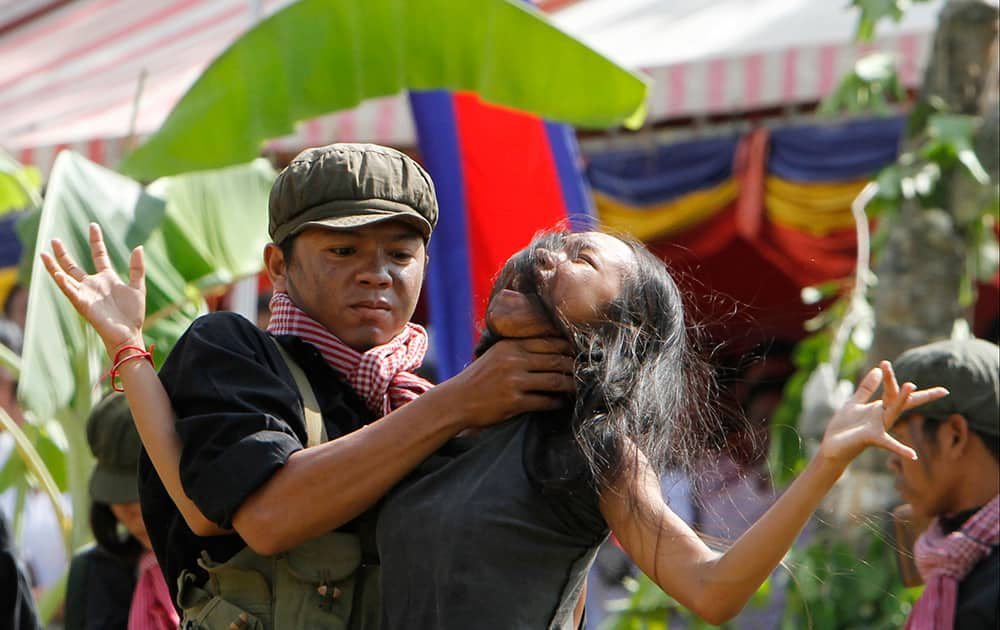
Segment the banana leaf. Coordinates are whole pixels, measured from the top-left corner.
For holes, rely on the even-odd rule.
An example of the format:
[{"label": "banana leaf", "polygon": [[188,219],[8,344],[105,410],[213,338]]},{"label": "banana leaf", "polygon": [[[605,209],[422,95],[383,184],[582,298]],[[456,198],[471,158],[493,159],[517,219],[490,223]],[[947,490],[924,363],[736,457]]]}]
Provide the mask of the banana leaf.
[{"label": "banana leaf", "polygon": [[121,171],[146,182],[161,176],[246,162],[259,155],[263,141],[293,132],[295,122],[354,106],[365,99],[395,94],[405,89],[444,89],[475,92],[484,100],[582,127],[640,126],[645,113],[646,82],[639,76],[619,66],[549,24],[539,12],[523,3],[506,0],[365,0],[299,0],[256,25],[221,54],[178,102],[159,130],[123,162]]},{"label": "banana leaf", "polygon": [[0,150],[0,214],[15,210],[40,206],[41,176],[38,170],[31,166],[22,165],[7,152]]},{"label": "banana leaf", "polygon": [[276,173],[267,160],[258,159],[250,163],[213,171],[186,174],[160,179],[149,186],[147,192],[166,201],[166,213],[161,227],[170,259],[181,276],[201,293],[205,294],[240,278],[258,273],[262,267],[262,251],[267,241],[267,200]]},{"label": "banana leaf", "polygon": [[[169,347],[181,329],[176,320],[184,317],[188,323],[198,313],[183,278],[170,264],[160,227],[165,211],[165,202],[146,193],[138,183],[97,165],[72,152],[63,151],[56,160],[41,211],[34,250],[48,249],[51,238],[61,237],[68,250],[85,269],[92,272],[87,235],[90,221],[102,225],[110,258],[116,269],[126,270],[130,250],[140,243],[144,245],[147,273],[147,315],[150,337]],[[23,407],[38,421],[59,420],[66,436],[66,475],[73,500],[73,514],[87,514],[87,481],[92,460],[84,435],[84,419],[102,392],[101,375],[108,365],[101,342],[68,302],[44,269],[39,258],[35,256],[31,277],[21,375],[18,394]],[[72,540],[75,547],[88,538],[86,518],[76,518],[73,524]],[[155,320],[160,319],[167,327],[165,331]]]}]

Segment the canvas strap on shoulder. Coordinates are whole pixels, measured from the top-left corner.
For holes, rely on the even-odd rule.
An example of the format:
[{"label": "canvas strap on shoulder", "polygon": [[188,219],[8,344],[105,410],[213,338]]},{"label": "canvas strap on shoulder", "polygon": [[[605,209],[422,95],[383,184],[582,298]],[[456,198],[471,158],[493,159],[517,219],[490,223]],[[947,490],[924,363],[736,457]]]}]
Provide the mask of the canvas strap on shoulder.
[{"label": "canvas strap on shoulder", "polygon": [[277,339],[271,338],[286,364],[298,388],[303,404],[304,417],[307,434],[307,447],[315,446],[324,442],[328,439],[319,406],[312,387],[304,372],[298,364],[281,345]]}]

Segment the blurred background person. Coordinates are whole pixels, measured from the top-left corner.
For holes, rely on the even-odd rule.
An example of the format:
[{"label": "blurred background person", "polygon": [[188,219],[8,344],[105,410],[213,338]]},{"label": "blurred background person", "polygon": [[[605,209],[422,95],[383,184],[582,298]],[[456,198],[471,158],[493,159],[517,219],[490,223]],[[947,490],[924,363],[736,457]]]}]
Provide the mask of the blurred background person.
[{"label": "blurred background person", "polygon": [[13,549],[5,520],[0,516],[0,630],[37,630],[39,627],[32,594],[26,574]]},{"label": "blurred background person", "polygon": [[952,394],[900,417],[891,433],[918,453],[919,459],[914,462],[890,455],[889,467],[897,475],[896,488],[918,518],[933,519],[915,544],[913,554],[917,570],[926,585],[905,626],[907,630],[993,630],[1000,627],[1000,474],[1000,347],[979,338],[932,343],[906,351],[894,363],[898,378],[919,384],[933,382],[945,386]]},{"label": "blurred background person", "polygon": [[177,629],[179,620],[161,571],[153,553],[138,502],[137,468],[140,444],[124,394],[114,393],[104,398],[94,409],[87,421],[87,436],[90,447],[97,461],[90,483],[92,503],[90,521],[96,543],[79,551],[72,559],[66,593],[65,630],[91,630],[126,627],[130,630]]},{"label": "blurred background person", "polygon": [[[64,546],[58,543],[62,536],[58,519],[48,496],[38,489],[29,488],[24,495],[17,532],[10,531],[11,543],[24,563],[32,587],[36,596],[56,583],[65,573],[68,558]],[[0,407],[19,426],[24,423],[24,417],[17,400],[17,378],[7,370],[0,366]],[[22,342],[22,329],[14,322],[0,317],[0,342],[20,356]],[[18,488],[10,487],[0,492],[0,512],[10,525],[15,522],[15,513],[19,507]],[[0,470],[5,466],[10,457],[17,457],[13,437],[0,427]],[[68,514],[71,510],[70,501],[64,495],[61,506]]]}]

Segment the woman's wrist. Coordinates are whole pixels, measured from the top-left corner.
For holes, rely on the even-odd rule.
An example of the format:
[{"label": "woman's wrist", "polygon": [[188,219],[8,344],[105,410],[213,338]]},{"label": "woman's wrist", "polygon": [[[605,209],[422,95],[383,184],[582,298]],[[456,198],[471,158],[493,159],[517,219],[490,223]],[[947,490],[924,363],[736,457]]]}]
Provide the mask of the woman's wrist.
[{"label": "woman's wrist", "polygon": [[809,463],[808,468],[811,468],[813,472],[823,479],[828,480],[831,485],[836,482],[845,471],[851,460],[828,455],[821,447]]},{"label": "woman's wrist", "polygon": [[145,341],[141,334],[132,335],[120,341],[106,344],[106,348],[109,357],[114,361],[120,358],[129,347],[139,348],[145,351]]}]

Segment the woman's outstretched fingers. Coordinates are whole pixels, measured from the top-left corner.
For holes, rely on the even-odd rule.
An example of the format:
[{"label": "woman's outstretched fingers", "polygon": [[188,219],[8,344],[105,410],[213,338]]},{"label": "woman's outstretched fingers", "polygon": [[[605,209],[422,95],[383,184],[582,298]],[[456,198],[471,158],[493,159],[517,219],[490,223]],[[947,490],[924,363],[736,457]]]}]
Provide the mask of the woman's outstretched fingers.
[{"label": "woman's outstretched fingers", "polygon": [[910,447],[900,442],[888,434],[884,434],[878,444],[879,446],[904,458],[917,461],[918,457],[916,451]]},{"label": "woman's outstretched fingers", "polygon": [[851,401],[856,404],[864,404],[869,400],[877,389],[882,380],[882,371],[878,368],[873,368],[865,375],[859,383],[852,397]]},{"label": "woman's outstretched fingers", "polygon": [[82,281],[86,275],[85,271],[79,266],[66,249],[60,239],[53,239],[51,243],[53,252],[56,260],[61,270],[74,280],[78,282]]},{"label": "woman's outstretched fingers", "polygon": [[89,227],[89,240],[92,259],[96,270],[98,273],[111,268],[111,264],[103,238],[101,229],[97,223],[91,223]]},{"label": "woman's outstretched fingers", "polygon": [[907,382],[902,385],[894,397],[890,398],[887,394],[882,403],[883,411],[883,423],[886,427],[890,427],[894,424],[896,419],[903,410],[906,403],[910,396],[916,389],[913,383]]},{"label": "woman's outstretched fingers", "polygon": [[883,390],[883,400],[894,401],[899,394],[899,386],[894,373],[891,363],[887,359],[880,362],[879,367],[883,376],[882,382]]},{"label": "woman's outstretched fingers", "polygon": [[145,276],[144,261],[144,248],[140,245],[132,250],[130,259],[129,270],[129,286],[133,289],[145,292],[144,278]]},{"label": "woman's outstretched fingers", "polygon": [[927,389],[916,391],[911,394],[903,406],[902,410],[905,411],[916,408],[922,405],[950,394],[949,390],[943,387],[933,387]]}]

